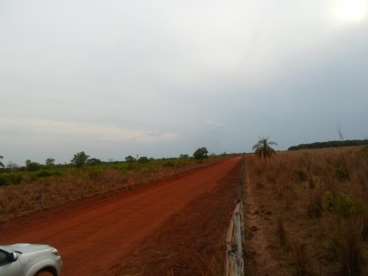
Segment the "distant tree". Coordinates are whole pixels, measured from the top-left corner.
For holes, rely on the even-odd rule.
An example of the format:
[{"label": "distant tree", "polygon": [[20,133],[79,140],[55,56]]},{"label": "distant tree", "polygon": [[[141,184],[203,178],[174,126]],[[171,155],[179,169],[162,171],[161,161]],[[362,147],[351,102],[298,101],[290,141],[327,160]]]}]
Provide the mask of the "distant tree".
[{"label": "distant tree", "polygon": [[76,153],[71,161],[72,164],[78,167],[81,167],[85,165],[89,157],[83,150],[82,152]]},{"label": "distant tree", "polygon": [[193,155],[196,160],[200,160],[207,159],[208,157],[208,151],[206,147],[202,147],[198,149],[193,153]]},{"label": "distant tree", "polygon": [[[6,167],[4,165],[0,160],[0,167],[2,168]],[[0,159],[1,161],[4,157],[0,155]]]},{"label": "distant tree", "polygon": [[187,154],[180,154],[179,158],[182,159],[189,159],[189,155]]},{"label": "distant tree", "polygon": [[136,161],[136,160],[133,156],[129,155],[130,156],[125,157],[125,161],[129,163],[132,163]]},{"label": "distant tree", "polygon": [[150,161],[146,156],[141,156],[140,158],[139,156],[138,162],[141,163],[146,163]]},{"label": "distant tree", "polygon": [[53,158],[47,158],[45,162],[46,166],[54,166],[55,164],[55,159]]},{"label": "distant tree", "polygon": [[254,150],[256,155],[262,159],[266,159],[272,157],[277,152],[270,146],[274,145],[277,145],[277,143],[272,141],[269,141],[269,138],[262,138],[253,146],[253,150]]},{"label": "distant tree", "polygon": [[98,165],[102,163],[103,162],[99,159],[95,158],[91,158],[89,159],[88,159],[86,163],[89,165]]},{"label": "distant tree", "polygon": [[32,160],[26,160],[25,165],[26,163],[26,169],[30,171],[36,171],[40,169],[41,167],[41,165],[39,163],[31,161]]}]

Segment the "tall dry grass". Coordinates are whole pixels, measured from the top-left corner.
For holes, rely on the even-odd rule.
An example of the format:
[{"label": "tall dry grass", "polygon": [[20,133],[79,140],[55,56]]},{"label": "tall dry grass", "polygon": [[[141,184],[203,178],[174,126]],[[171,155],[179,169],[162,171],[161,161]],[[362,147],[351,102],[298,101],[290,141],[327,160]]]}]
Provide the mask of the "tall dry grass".
[{"label": "tall dry grass", "polygon": [[249,185],[254,185],[253,194],[256,198],[256,202],[265,209],[272,210],[272,216],[268,218],[267,229],[264,229],[271,247],[272,254],[279,262],[288,275],[368,275],[368,175],[368,148],[357,148],[317,150],[280,153],[270,161],[263,161],[253,156],[247,157],[247,168],[250,181]]}]

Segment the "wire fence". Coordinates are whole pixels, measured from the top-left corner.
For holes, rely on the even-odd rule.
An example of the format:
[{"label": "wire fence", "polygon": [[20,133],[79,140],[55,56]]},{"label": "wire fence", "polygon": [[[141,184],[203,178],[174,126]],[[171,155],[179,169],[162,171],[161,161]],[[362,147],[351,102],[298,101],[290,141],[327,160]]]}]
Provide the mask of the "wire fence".
[{"label": "wire fence", "polygon": [[244,205],[243,201],[244,197],[243,188],[244,190],[245,168],[245,161],[243,158],[241,171],[240,192],[240,199],[236,206],[232,216],[229,228],[226,237],[226,249],[225,272],[225,276],[245,276],[245,269],[244,252],[243,247],[245,242],[244,229]]}]

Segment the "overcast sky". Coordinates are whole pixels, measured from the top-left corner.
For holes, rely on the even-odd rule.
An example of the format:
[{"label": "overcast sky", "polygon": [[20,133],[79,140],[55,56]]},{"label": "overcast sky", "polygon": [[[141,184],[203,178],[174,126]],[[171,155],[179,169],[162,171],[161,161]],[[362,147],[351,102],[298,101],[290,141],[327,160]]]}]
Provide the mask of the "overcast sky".
[{"label": "overcast sky", "polygon": [[199,1],[147,0],[65,0],[61,1],[39,0],[0,0],[0,155],[5,155],[5,162],[13,161],[22,164],[27,159],[43,162],[47,157],[54,157],[59,162],[69,161],[75,152],[83,150],[96,158],[122,160],[127,154],[139,154],[157,157],[191,153],[196,147],[207,146],[211,153],[249,151],[260,136],[268,136],[279,143],[281,149],[294,144],[339,138],[337,129],[342,129],[345,138],[368,138],[368,0],[203,0]]}]

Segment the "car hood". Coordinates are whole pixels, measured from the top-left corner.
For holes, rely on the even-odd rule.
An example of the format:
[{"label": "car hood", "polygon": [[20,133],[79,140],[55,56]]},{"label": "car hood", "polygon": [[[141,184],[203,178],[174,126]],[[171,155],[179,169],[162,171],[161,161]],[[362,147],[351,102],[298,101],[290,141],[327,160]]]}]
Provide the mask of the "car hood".
[{"label": "car hood", "polygon": [[35,244],[30,244],[22,243],[20,244],[16,244],[4,246],[0,246],[0,249],[2,249],[9,252],[13,252],[17,251],[23,253],[30,253],[39,251],[50,250],[55,249],[47,245]]}]

